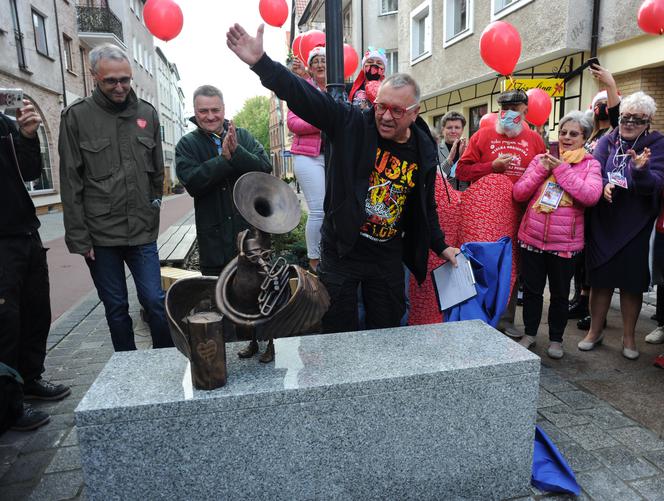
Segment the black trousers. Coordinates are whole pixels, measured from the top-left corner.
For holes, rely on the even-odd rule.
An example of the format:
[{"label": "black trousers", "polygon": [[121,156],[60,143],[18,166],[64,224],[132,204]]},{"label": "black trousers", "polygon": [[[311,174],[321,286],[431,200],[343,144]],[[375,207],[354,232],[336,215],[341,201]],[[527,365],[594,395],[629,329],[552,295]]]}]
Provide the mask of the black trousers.
[{"label": "black trousers", "polygon": [[521,277],[523,285],[523,316],[526,336],[536,336],[542,316],[543,304],[543,293],[548,277],[550,294],[550,304],[548,313],[549,337],[551,342],[562,342],[564,332],[568,318],[569,292],[576,258],[562,258],[549,253],[538,253],[521,248]]},{"label": "black trousers", "polygon": [[404,273],[400,252],[391,259],[372,259],[366,256],[357,256],[351,255],[341,258],[333,251],[326,250],[331,246],[323,244],[318,273],[330,296],[330,307],[322,320],[322,331],[326,333],[355,331],[359,329],[358,322],[358,286],[362,286],[362,296],[365,309],[365,326],[366,330],[382,328],[398,327],[405,312]]},{"label": "black trousers", "polygon": [[32,235],[0,237],[0,361],[17,370],[23,379],[28,382],[40,377],[44,370],[44,362],[46,354],[46,344],[51,321],[48,268],[45,249],[37,232]]}]

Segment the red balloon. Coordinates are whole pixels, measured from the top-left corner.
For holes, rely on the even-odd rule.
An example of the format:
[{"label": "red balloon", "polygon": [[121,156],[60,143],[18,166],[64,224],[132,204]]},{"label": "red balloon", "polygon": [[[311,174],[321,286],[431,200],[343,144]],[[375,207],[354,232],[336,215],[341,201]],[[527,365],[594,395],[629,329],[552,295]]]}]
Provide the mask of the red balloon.
[{"label": "red balloon", "polygon": [[285,0],[260,0],[259,5],[259,12],[264,21],[271,26],[280,27],[284,24],[288,17],[288,6]]},{"label": "red balloon", "polygon": [[305,33],[300,44],[300,51],[304,62],[308,61],[309,54],[312,49],[317,46],[325,46],[326,41],[325,38],[325,33],[319,30],[311,30]]},{"label": "red balloon", "polygon": [[657,35],[661,35],[664,34],[664,0],[645,0],[640,7],[638,12],[637,19],[639,27],[645,32]]},{"label": "red balloon", "polygon": [[145,25],[154,36],[164,41],[168,41],[176,37],[180,32],[183,25],[183,14],[178,4],[171,0],[147,0],[144,7],[143,14]]},{"label": "red balloon", "polygon": [[301,54],[301,42],[304,35],[303,33],[298,35],[298,36],[294,38],[292,46],[292,51],[295,57],[299,58],[304,64],[306,64],[306,60],[305,62]]},{"label": "red balloon", "polygon": [[358,55],[351,45],[343,43],[344,67],[344,78],[348,78],[353,75],[353,74],[357,68],[359,61]]},{"label": "red balloon", "polygon": [[536,126],[541,126],[548,122],[552,107],[551,97],[544,91],[538,88],[534,88],[527,91],[528,99],[528,110],[525,119],[530,123]]},{"label": "red balloon", "polygon": [[479,123],[479,127],[482,128],[494,128],[496,123],[498,119],[498,113],[486,113],[486,114],[482,116]]},{"label": "red balloon", "polygon": [[513,71],[518,61],[521,51],[521,39],[519,34],[515,27],[508,23],[503,21],[495,21],[487,26],[481,34],[480,43],[480,54],[486,65],[503,75],[510,75]]}]

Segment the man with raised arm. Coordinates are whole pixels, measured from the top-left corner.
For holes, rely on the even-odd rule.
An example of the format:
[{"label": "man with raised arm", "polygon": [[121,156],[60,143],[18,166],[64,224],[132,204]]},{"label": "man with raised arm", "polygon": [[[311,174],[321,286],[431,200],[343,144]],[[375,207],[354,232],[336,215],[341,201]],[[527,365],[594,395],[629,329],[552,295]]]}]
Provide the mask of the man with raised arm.
[{"label": "man with raised arm", "polygon": [[357,291],[361,284],[366,313],[366,326],[370,329],[398,326],[405,310],[403,261],[421,283],[425,278],[429,248],[455,264],[458,250],[446,244],[435,211],[434,184],[437,161],[437,147],[425,122],[418,117],[420,92],[418,84],[407,74],[395,74],[384,80],[378,92],[373,109],[364,111],[345,103],[338,103],[329,94],[320,92],[266,55],[263,48],[263,25],[259,27],[256,38],[251,36],[237,23],[230,28],[226,38],[228,47],[259,76],[263,85],[285,101],[295,114],[326,133],[331,149],[327,173],[319,274],[330,295],[331,305],[322,322],[323,332],[336,332],[358,330]]}]

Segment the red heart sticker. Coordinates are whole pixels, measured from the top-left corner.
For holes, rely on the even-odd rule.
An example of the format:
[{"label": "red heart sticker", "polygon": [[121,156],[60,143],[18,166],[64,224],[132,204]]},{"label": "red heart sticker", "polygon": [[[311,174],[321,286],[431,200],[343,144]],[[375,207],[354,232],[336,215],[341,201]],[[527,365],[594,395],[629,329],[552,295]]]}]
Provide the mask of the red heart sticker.
[{"label": "red heart sticker", "polygon": [[147,125],[147,120],[140,118],[136,120],[137,125],[142,129],[145,129]]}]

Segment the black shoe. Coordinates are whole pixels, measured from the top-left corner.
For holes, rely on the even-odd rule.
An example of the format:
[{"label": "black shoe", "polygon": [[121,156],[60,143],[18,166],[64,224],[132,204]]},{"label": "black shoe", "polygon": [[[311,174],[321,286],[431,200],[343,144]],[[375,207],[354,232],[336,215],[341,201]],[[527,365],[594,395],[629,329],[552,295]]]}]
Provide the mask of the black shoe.
[{"label": "black shoe", "polygon": [[589,316],[588,301],[588,296],[579,296],[576,301],[569,305],[568,314],[568,319],[583,319]]},{"label": "black shoe", "polygon": [[[577,328],[581,330],[588,330],[590,329],[591,321],[591,315],[590,317],[589,315],[577,321]],[[605,319],[604,323],[603,328],[606,328],[607,324],[607,320]]]},{"label": "black shoe", "polygon": [[25,398],[27,399],[48,400],[60,400],[68,396],[71,392],[70,388],[60,384],[54,384],[41,378],[39,378],[30,382],[26,382],[23,389]]},{"label": "black shoe", "polygon": [[241,350],[237,353],[239,358],[250,358],[254,356],[258,352],[259,348],[258,341],[252,340],[245,348]]},{"label": "black shoe", "polygon": [[11,427],[10,429],[16,431],[29,431],[34,430],[46,424],[50,421],[50,416],[45,412],[35,409],[28,405],[24,404],[23,413]]}]

